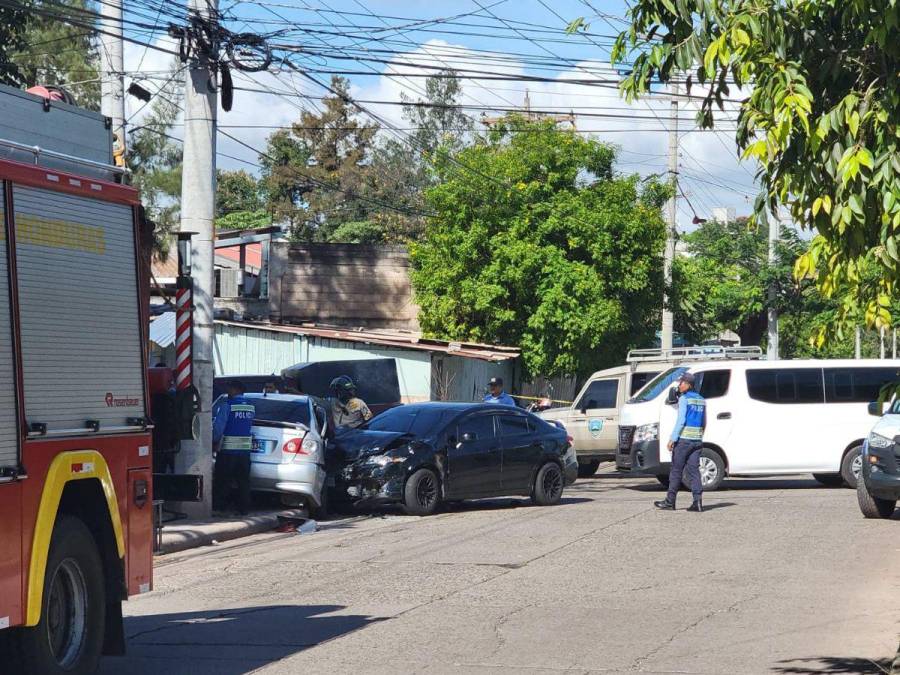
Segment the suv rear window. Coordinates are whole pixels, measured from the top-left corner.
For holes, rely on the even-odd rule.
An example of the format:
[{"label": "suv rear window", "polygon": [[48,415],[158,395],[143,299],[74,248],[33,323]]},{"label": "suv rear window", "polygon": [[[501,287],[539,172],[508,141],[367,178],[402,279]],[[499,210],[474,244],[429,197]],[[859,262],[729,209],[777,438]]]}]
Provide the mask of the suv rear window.
[{"label": "suv rear window", "polygon": [[824,388],[821,368],[774,368],[746,370],[748,393],[751,399],[768,403],[785,404],[824,403]]}]

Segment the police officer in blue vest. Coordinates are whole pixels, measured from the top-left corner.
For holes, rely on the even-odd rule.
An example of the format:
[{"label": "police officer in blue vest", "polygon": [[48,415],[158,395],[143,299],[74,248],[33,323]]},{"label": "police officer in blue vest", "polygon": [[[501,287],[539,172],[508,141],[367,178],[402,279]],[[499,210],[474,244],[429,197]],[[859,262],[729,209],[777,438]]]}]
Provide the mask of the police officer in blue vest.
[{"label": "police officer in blue vest", "polygon": [[244,397],[245,389],[239,380],[230,380],[226,385],[227,398],[218,400],[214,411],[213,428],[213,444],[219,444],[215,463],[213,481],[213,494],[214,510],[222,510],[228,500],[232,480],[236,482],[238,495],[237,502],[238,512],[242,515],[246,515],[249,509],[250,499],[250,470],[252,443],[251,429],[255,418],[255,407]]},{"label": "police officer in blue vest", "polygon": [[668,447],[672,454],[672,459],[669,480],[668,492],[665,500],[654,502],[656,507],[665,510],[674,510],[676,498],[685,468],[689,477],[694,503],[686,510],[694,512],[702,512],[702,485],[700,473],[700,459],[703,435],[706,424],[706,400],[694,390],[695,378],[693,374],[686,372],[678,379],[678,390],[680,394],[678,402],[678,417]]}]

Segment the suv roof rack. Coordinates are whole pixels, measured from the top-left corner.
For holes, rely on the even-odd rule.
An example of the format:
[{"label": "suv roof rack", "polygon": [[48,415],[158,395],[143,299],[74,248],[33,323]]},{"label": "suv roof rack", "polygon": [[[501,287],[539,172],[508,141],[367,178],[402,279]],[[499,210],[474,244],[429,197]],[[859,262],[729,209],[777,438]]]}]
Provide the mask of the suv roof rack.
[{"label": "suv roof rack", "polygon": [[751,359],[760,359],[763,355],[761,348],[757,346],[746,346],[728,347],[713,345],[701,346],[680,347],[669,349],[634,349],[629,351],[626,358],[627,363],[648,362],[678,362],[688,360]]}]

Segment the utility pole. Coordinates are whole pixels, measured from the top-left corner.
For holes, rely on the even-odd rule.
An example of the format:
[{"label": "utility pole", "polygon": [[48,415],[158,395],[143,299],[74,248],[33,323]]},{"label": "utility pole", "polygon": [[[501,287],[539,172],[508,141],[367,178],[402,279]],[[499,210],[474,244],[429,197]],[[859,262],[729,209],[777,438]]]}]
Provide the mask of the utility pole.
[{"label": "utility pole", "polygon": [[[768,299],[767,320],[767,360],[777,360],[779,356],[778,313],[775,307],[776,297],[776,289],[774,280],[770,283],[767,295]],[[768,247],[768,261],[770,268],[775,265],[777,257],[777,246],[779,239],[781,222],[777,214],[769,220]]]},{"label": "utility pole", "polygon": [[668,167],[670,184],[673,191],[671,197],[667,203],[667,231],[664,252],[664,286],[661,333],[661,349],[673,349],[673,316],[670,293],[672,281],[672,270],[674,261],[677,232],[676,226],[677,220],[678,158],[678,85],[674,84],[671,102],[671,119],[669,133],[669,144]]},{"label": "utility pole", "polygon": [[101,17],[100,51],[101,63],[101,104],[102,114],[112,119],[112,132],[114,136],[114,153],[117,165],[124,166],[125,140],[124,58],[123,51],[123,13],[122,0],[106,0],[100,5]]},{"label": "utility pole", "polygon": [[857,325],[855,328],[855,348],[854,352],[855,356],[855,359],[861,359],[861,327]]},{"label": "utility pole", "polygon": [[[191,275],[193,279],[193,345],[192,378],[200,399],[198,418],[199,435],[195,440],[182,443],[179,467],[183,472],[203,475],[204,484],[204,501],[198,505],[185,504],[185,510],[195,511],[194,516],[208,516],[211,512],[212,468],[212,439],[211,416],[213,381],[213,342],[214,338],[213,305],[214,274],[213,263],[214,219],[216,176],[216,142],[217,88],[215,64],[217,45],[213,44],[210,53],[202,53],[200,44],[192,44],[186,77],[185,98],[181,219],[180,228],[182,232],[193,232],[191,251]],[[217,0],[188,0],[189,13],[198,16],[209,25],[215,25],[218,20]]]}]

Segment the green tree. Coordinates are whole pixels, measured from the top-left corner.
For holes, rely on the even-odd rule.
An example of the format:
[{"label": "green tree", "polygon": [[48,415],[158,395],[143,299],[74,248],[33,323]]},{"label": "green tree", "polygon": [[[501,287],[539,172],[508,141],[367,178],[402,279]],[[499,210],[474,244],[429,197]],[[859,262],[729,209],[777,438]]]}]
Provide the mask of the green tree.
[{"label": "green tree", "polygon": [[382,239],[389,241],[404,241],[421,237],[425,229],[424,208],[424,191],[437,180],[437,175],[432,169],[439,151],[456,152],[471,140],[473,132],[472,120],[458,107],[462,94],[460,82],[453,70],[447,69],[425,79],[425,97],[415,100],[401,93],[404,103],[402,117],[412,130],[402,140],[385,133],[373,153],[371,177],[373,182],[371,190],[380,200],[408,210],[407,214],[384,211],[374,218],[375,223],[383,229]]},{"label": "green tree", "polygon": [[[654,182],[642,184],[637,176],[618,177],[614,174],[615,148],[556,128],[552,122],[529,122],[518,116],[494,126],[483,142],[437,159],[437,183],[426,192],[427,205],[436,215],[429,221],[423,241],[411,245],[413,286],[421,309],[419,320],[426,334],[444,338],[520,345],[528,372],[535,374],[585,373],[620,360],[625,348],[645,343],[652,336],[661,296],[661,262],[664,226],[659,207],[669,192]],[[455,160],[469,168],[461,171]]]},{"label": "green tree", "polygon": [[[895,74],[900,70],[900,8],[893,0],[819,0],[776,2],[769,0],[635,0],[629,11],[631,29],[618,37],[612,55],[614,62],[630,64],[623,88],[629,100],[646,93],[660,82],[684,81],[702,86],[701,123],[708,128],[736,85],[750,92],[741,100],[736,142],[745,157],[758,159],[762,191],[754,210],[759,221],[782,205],[789,209],[795,222],[817,229],[818,235],[797,263],[796,276],[814,278],[825,296],[839,299],[832,324],[853,322],[860,309],[868,324],[883,325],[893,321],[889,309],[900,274],[900,86]],[[878,270],[870,279],[859,271],[869,265]],[[582,27],[576,19],[571,30]]]},{"label": "green tree", "polygon": [[27,10],[14,7],[0,6],[0,83],[12,86],[21,86],[26,80],[16,60],[16,54],[28,45],[25,35],[29,15]]},{"label": "green tree", "polygon": [[276,133],[270,140],[267,153],[271,158],[264,162],[267,181],[276,211],[298,210],[297,216],[291,218],[293,238],[301,240],[326,240],[331,232],[343,222],[366,220],[371,211],[371,204],[365,198],[369,188],[367,177],[373,142],[378,126],[361,123],[349,95],[349,80],[333,75],[331,82],[332,93],[321,100],[321,113],[304,112],[288,134]]},{"label": "green tree", "polygon": [[743,345],[761,345],[766,332],[769,284],[774,284],[776,307],[781,313],[799,310],[802,304],[802,288],[793,280],[792,269],[796,258],[806,251],[806,245],[792,229],[782,226],[774,264],[768,262],[768,232],[748,224],[746,218],[731,222],[708,221],[683,237],[687,255],[679,256],[675,260],[673,289],[675,293],[677,329],[695,343],[713,338],[724,330],[731,330],[738,334]]},{"label": "green tree", "polygon": [[243,170],[230,171],[220,170],[217,173],[216,202],[216,226],[218,230],[239,230],[266,227],[272,224],[271,215],[266,211],[260,183],[255,177]]},{"label": "green tree", "polygon": [[260,157],[262,172],[261,184],[265,200],[265,207],[272,214],[276,221],[289,223],[292,233],[302,228],[306,221],[305,197],[314,187],[313,182],[308,178],[307,167],[310,157],[309,150],[296,139],[290,130],[278,130],[269,136],[265,152]]},{"label": "green tree", "polygon": [[[23,35],[24,43],[15,50],[13,58],[20,71],[22,82],[28,86],[41,84],[62,86],[72,93],[79,106],[95,110],[100,109],[100,83],[98,42],[90,30],[63,22],[59,19],[31,10]],[[51,3],[35,0],[31,4],[37,9],[46,8],[54,12],[77,13],[91,10],[91,4],[85,0],[63,0]]]},{"label": "green tree", "polygon": [[[154,252],[165,260],[169,251],[171,233],[177,229],[180,221],[180,213],[182,146],[171,135],[180,111],[183,85],[179,78],[170,78],[169,82],[152,100],[149,112],[140,126],[132,130],[127,160],[133,183],[140,191],[142,201],[151,220],[156,222]],[[180,64],[175,63],[172,67],[179,68]]]}]

